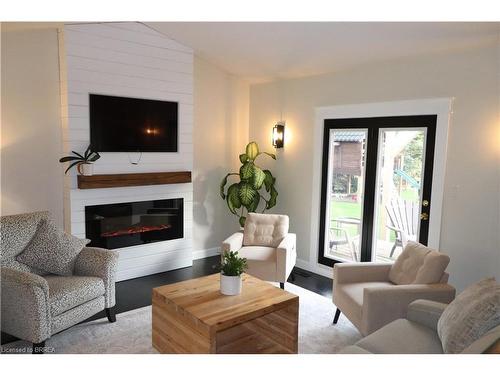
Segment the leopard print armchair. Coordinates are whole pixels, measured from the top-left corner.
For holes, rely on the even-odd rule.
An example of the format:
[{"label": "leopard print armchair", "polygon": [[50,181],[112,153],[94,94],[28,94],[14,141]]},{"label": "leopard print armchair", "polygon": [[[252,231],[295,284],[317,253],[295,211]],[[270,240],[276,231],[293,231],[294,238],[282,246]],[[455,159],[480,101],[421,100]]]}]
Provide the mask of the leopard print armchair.
[{"label": "leopard print armchair", "polygon": [[1,263],[1,328],[3,332],[33,343],[33,353],[43,353],[44,342],[53,335],[92,316],[104,309],[110,322],[116,321],[115,312],[115,276],[118,255],[112,251],[100,248],[86,247],[77,255],[72,275],[63,276],[51,274],[20,262],[15,259],[33,239],[41,221],[50,219],[49,212],[36,212],[0,217]]}]

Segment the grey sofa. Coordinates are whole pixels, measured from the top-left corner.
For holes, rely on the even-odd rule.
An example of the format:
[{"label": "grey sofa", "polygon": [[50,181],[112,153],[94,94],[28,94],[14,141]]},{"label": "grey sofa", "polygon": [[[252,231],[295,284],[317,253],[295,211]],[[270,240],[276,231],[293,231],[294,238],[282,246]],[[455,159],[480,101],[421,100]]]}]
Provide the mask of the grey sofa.
[{"label": "grey sofa", "polygon": [[[442,303],[426,300],[418,300],[411,303],[408,307],[408,311],[406,319],[398,319],[363,338],[353,345],[343,349],[339,354],[443,354],[443,346],[439,337],[437,330],[438,321],[440,317],[447,305]],[[464,349],[461,353],[462,354],[498,353],[498,348],[494,348],[495,344],[500,340],[500,325],[487,332],[487,333]]]},{"label": "grey sofa", "polygon": [[83,247],[76,260],[72,276],[58,276],[41,271],[17,261],[16,256],[23,252],[35,234],[41,220],[49,218],[48,212],[36,212],[34,213],[6,216],[0,217],[1,244],[1,328],[3,332],[33,343],[33,352],[41,353],[45,341],[54,334],[82,321],[105,309],[109,322],[115,322],[115,274],[117,255],[113,252],[101,248]]}]

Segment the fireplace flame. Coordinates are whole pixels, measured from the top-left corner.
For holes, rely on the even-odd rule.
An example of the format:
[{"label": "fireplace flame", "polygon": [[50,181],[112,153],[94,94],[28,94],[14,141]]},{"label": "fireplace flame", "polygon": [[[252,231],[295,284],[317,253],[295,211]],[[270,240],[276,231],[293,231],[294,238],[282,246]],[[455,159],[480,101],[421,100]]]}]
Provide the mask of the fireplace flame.
[{"label": "fireplace flame", "polygon": [[114,231],[110,231],[102,233],[100,237],[113,237],[143,233],[147,232],[165,230],[171,228],[172,225],[168,224],[163,224],[159,225],[149,226],[144,225],[138,226],[134,226]]}]

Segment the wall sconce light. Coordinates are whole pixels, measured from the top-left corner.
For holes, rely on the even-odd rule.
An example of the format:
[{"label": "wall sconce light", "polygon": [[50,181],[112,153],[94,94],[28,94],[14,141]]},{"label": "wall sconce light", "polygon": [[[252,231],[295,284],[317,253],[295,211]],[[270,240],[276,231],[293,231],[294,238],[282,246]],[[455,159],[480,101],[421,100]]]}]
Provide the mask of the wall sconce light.
[{"label": "wall sconce light", "polygon": [[272,143],[275,148],[283,148],[284,144],[285,123],[283,122],[279,122],[273,127],[272,138]]}]

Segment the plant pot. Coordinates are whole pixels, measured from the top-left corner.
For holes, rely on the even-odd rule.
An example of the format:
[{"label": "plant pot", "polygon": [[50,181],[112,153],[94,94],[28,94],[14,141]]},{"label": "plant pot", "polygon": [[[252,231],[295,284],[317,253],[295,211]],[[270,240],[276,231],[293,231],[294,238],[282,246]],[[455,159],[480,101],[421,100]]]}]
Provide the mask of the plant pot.
[{"label": "plant pot", "polygon": [[80,174],[86,176],[92,176],[93,174],[93,164],[91,163],[82,163],[77,165],[77,170],[79,173]]},{"label": "plant pot", "polygon": [[242,281],[241,276],[227,276],[221,273],[220,280],[220,290],[222,294],[227,295],[237,295],[241,293],[242,287]]}]

